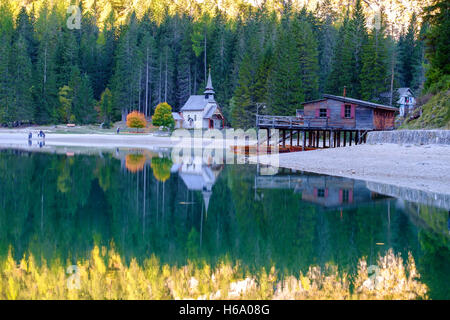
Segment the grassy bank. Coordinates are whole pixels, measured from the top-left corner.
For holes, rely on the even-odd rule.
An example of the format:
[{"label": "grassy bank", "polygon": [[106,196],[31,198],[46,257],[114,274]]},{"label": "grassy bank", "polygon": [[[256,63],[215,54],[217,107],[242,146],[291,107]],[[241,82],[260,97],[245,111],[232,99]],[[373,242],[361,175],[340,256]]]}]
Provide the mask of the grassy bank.
[{"label": "grassy bank", "polygon": [[409,129],[450,129],[450,78],[445,78],[428,91],[429,92],[419,99],[418,103],[421,105],[422,112],[421,116],[415,119],[407,121],[400,128]]},{"label": "grassy bank", "polygon": [[427,299],[427,287],[419,281],[414,261],[411,254],[405,264],[401,257],[394,255],[391,250],[384,256],[379,258],[376,266],[368,266],[364,259],[359,261],[357,274],[339,274],[335,265],[322,268],[311,266],[306,274],[278,279],[276,269],[267,270],[263,269],[257,274],[250,274],[241,268],[239,264],[223,262],[213,269],[208,264],[191,262],[181,267],[172,267],[168,265],[161,265],[156,257],[151,257],[140,266],[134,259],[129,265],[125,265],[119,255],[113,250],[108,251],[104,248],[95,247],[92,251],[90,257],[84,261],[79,261],[76,266],[65,265],[59,261],[37,265],[33,256],[24,257],[21,261],[14,261],[11,254],[0,264],[0,299],[7,299]]}]

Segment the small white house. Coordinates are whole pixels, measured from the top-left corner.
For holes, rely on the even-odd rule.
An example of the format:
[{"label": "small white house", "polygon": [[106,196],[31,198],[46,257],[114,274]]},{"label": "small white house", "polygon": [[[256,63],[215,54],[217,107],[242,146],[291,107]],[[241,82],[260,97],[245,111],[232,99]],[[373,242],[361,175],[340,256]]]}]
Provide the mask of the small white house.
[{"label": "small white house", "polygon": [[398,88],[397,91],[399,98],[396,103],[399,105],[399,113],[401,117],[403,117],[409,113],[414,109],[416,102],[414,95],[411,89],[409,88]]},{"label": "small white house", "polygon": [[191,95],[180,111],[180,113],[184,120],[183,127],[189,129],[224,129],[225,119],[219,106],[214,97],[215,93],[212,84],[210,72],[209,74],[207,84],[203,95]]}]

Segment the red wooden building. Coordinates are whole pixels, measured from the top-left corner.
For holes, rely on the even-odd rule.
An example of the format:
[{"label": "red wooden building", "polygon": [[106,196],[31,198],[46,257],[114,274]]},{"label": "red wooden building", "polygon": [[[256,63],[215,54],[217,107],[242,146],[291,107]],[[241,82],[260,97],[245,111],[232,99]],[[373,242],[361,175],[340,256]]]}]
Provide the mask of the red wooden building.
[{"label": "red wooden building", "polygon": [[285,116],[258,116],[257,123],[259,128],[268,129],[278,129],[281,131],[283,147],[285,143],[286,138],[290,138],[291,142],[289,146],[293,146],[292,138],[296,135],[297,145],[302,134],[303,142],[302,147],[319,147],[319,142],[321,139],[323,147],[335,147],[343,145],[365,141],[367,132],[377,130],[394,130],[394,125],[395,115],[398,110],[397,108],[361,100],[340,96],[324,94],[322,99],[302,103],[303,109],[297,110],[295,117]]},{"label": "red wooden building", "polygon": [[306,119],[314,119],[315,123],[323,125],[330,128],[364,130],[390,130],[394,129],[394,121],[397,108],[351,98],[325,94],[323,99],[303,103],[303,114]]}]

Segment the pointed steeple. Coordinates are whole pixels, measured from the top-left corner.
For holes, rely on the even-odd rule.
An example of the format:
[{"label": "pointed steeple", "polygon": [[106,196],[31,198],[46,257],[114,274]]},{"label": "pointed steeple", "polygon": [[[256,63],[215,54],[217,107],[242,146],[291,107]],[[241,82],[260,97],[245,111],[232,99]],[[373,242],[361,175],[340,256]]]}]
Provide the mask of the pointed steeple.
[{"label": "pointed steeple", "polygon": [[205,96],[205,99],[210,100],[214,100],[214,96],[215,92],[213,86],[212,87],[211,72],[211,68],[209,68],[209,73],[206,87],[204,92]]},{"label": "pointed steeple", "polygon": [[212,193],[212,191],[208,190],[209,191],[202,191],[203,198],[205,206],[206,212],[206,218],[207,216],[208,211],[209,203]]}]

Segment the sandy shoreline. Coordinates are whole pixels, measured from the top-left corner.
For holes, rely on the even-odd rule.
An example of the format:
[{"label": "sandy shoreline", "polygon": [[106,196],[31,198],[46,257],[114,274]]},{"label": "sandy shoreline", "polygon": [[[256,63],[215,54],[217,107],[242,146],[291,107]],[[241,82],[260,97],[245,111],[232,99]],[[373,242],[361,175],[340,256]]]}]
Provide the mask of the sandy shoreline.
[{"label": "sandy shoreline", "polygon": [[[419,146],[415,145],[379,144],[372,145],[366,144],[342,148],[322,149],[311,151],[259,156],[259,162],[263,164],[274,164],[270,157],[279,156],[279,167],[311,172],[389,184],[397,186],[444,194],[450,194],[450,145],[427,145]],[[45,146],[64,146],[102,148],[117,148],[121,147],[151,149],[158,147],[170,148],[179,145],[179,140],[168,137],[155,136],[151,134],[141,135],[91,134],[69,134],[47,133],[45,141]],[[8,148],[20,147],[28,147],[28,141],[26,132],[10,132],[0,131],[0,146]],[[204,148],[214,147],[210,140],[204,140],[198,145],[199,140],[193,143]],[[33,145],[38,144],[39,139],[32,140]],[[256,162],[256,157],[251,157],[249,162]],[[190,139],[184,141],[190,143]]]},{"label": "sandy shoreline", "polygon": [[[46,133],[45,145],[50,146],[74,146],[97,147],[109,147],[113,148],[118,147],[128,147],[145,148],[153,146],[172,146],[177,143],[169,137],[155,137],[151,135],[126,135],[104,134],[66,134]],[[0,132],[0,145],[28,145],[27,133],[6,133]],[[39,142],[44,140],[35,138],[31,140],[33,145]]]},{"label": "sandy shoreline", "polygon": [[[444,145],[426,145],[422,146],[389,144],[375,145],[366,144],[342,148],[324,149],[305,152],[298,152],[279,154],[279,167],[330,175],[346,177],[387,184],[443,194],[450,194],[450,146]],[[270,164],[270,158],[277,155],[266,155],[258,157],[261,164]],[[249,161],[256,162],[256,157],[252,157]]]},{"label": "sandy shoreline", "polygon": [[[34,135],[30,147],[28,139],[28,131],[15,132],[13,131],[0,130],[0,147],[7,148],[14,148],[29,149],[38,148],[39,142],[45,142],[45,147],[85,147],[109,149],[124,148],[131,148],[152,150],[156,148],[171,148],[176,147],[183,148],[199,148],[206,149],[229,148],[236,143],[236,145],[245,144],[245,140],[220,139],[198,138],[194,135],[194,138],[186,137],[181,138],[177,136],[172,137],[168,136],[160,136],[153,134],[122,134],[108,133],[104,134],[92,133],[87,134],[81,133],[51,133],[47,132],[44,140]],[[249,144],[256,144],[256,141],[250,140]]]}]

